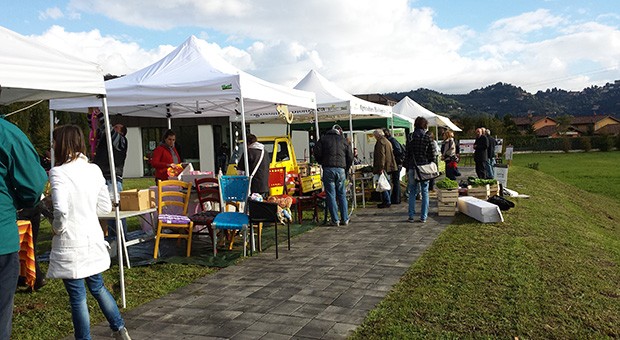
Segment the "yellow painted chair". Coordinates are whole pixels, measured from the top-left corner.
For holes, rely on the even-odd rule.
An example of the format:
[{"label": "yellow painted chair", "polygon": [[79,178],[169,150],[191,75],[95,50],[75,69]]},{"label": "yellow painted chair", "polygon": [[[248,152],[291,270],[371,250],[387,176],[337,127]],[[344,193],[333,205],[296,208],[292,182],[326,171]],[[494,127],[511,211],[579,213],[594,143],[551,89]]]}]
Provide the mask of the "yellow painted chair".
[{"label": "yellow painted chair", "polygon": [[[187,258],[191,253],[191,243],[192,239],[193,223],[187,215],[188,206],[191,192],[192,184],[187,182],[175,180],[158,181],[158,203],[157,207],[158,213],[158,220],[154,251],[154,258],[157,259],[159,251],[159,245],[161,238],[166,238],[187,239]],[[161,233],[164,228],[169,229],[178,230],[178,233]]]}]

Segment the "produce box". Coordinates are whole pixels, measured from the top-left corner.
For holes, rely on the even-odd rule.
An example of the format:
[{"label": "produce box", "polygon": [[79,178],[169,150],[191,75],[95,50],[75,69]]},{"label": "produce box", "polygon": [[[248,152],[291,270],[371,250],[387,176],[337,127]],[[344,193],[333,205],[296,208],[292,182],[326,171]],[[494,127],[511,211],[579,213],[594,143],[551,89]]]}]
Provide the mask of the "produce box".
[{"label": "produce box", "polygon": [[459,193],[458,189],[438,189],[437,192],[437,196],[438,200],[446,203],[451,202],[456,202],[459,195]]},{"label": "produce box", "polygon": [[490,185],[490,195],[488,196],[499,195],[500,195],[500,188],[498,183],[494,183],[496,184]]},{"label": "produce box", "polygon": [[438,212],[438,216],[455,216],[458,197],[459,193],[458,189],[438,189],[437,192]]},{"label": "produce box", "polygon": [[155,200],[155,193],[148,189],[144,189],[140,190],[136,189],[120,191],[120,210],[125,211],[137,211],[144,210],[156,207]]},{"label": "produce box", "polygon": [[468,186],[468,196],[472,196],[478,198],[482,200],[486,200],[489,198],[490,194],[490,187],[487,183],[486,185],[474,187],[470,186]]}]

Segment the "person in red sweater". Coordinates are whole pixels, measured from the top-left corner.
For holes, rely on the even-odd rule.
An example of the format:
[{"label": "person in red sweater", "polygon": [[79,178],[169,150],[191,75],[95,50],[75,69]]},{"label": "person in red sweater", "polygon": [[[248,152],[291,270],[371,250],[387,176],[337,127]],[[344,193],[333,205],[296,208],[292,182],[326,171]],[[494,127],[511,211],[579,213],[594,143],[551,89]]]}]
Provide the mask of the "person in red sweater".
[{"label": "person in red sweater", "polygon": [[162,143],[158,147],[154,149],[150,162],[155,169],[155,177],[156,183],[160,180],[167,180],[168,178],[167,169],[173,165],[181,163],[181,159],[175,147],[176,135],[172,130],[168,129],[164,134]]}]

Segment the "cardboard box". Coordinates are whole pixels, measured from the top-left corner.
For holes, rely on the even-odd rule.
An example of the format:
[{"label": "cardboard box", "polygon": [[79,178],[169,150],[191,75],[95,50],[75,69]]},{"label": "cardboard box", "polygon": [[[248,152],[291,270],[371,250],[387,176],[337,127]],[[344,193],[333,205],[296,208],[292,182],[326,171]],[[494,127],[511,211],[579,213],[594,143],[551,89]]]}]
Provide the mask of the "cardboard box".
[{"label": "cardboard box", "polygon": [[137,189],[130,190],[120,191],[120,210],[125,211],[137,211],[144,210],[155,207],[155,193],[148,189],[139,190]]}]

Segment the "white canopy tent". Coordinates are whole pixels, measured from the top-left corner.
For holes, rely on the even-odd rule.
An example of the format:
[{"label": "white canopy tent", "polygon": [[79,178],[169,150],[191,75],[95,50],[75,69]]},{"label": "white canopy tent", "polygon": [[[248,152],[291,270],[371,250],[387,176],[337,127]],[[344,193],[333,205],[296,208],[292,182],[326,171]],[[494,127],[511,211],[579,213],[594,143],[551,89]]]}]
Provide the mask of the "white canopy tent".
[{"label": "white canopy tent", "polygon": [[[214,47],[192,35],[182,44],[158,62],[128,75],[105,82],[110,112],[127,116],[167,118],[169,129],[171,125],[170,118],[227,116],[233,121],[241,122],[245,127],[246,116],[249,120],[260,121],[278,119],[277,105],[286,105],[289,111],[302,111],[314,114],[316,102],[314,93],[292,89],[262,80],[236,68],[220,57]],[[54,110],[77,111],[86,112],[88,107],[97,106],[97,102],[87,99],[63,99],[51,101],[50,108]],[[242,128],[242,138],[246,141],[246,131]]]},{"label": "white canopy tent", "polygon": [[371,102],[356,97],[345,91],[324,77],[314,70],[310,70],[306,76],[294,87],[295,89],[313,92],[316,94],[318,119],[325,121],[344,119],[362,119],[382,117],[389,118],[392,116],[392,107]]},{"label": "white canopy tent", "polygon": [[[317,134],[318,136],[318,120],[325,121],[332,121],[349,118],[349,132],[353,137],[353,119],[381,118],[392,118],[392,107],[367,101],[354,96],[336,85],[324,77],[314,70],[310,70],[306,76],[294,87],[296,89],[315,92],[317,101]],[[356,207],[356,194],[354,189],[353,206]],[[355,148],[354,139],[351,137],[352,148]],[[353,185],[355,189],[355,176],[353,176]]]},{"label": "white canopy tent", "polygon": [[406,96],[393,107],[393,112],[403,116],[408,117],[414,119],[421,116],[427,119],[430,126],[436,126],[448,128],[454,131],[462,131],[459,127],[454,124],[449,118],[436,114],[425,108],[407,96]]},{"label": "white canopy tent", "polygon": [[[104,109],[104,117],[106,125],[106,140],[110,164],[114,164],[105,89],[102,69],[96,64],[82,60],[34,42],[23,36],[0,26],[0,105],[17,102],[76,97],[90,98]],[[124,308],[126,304],[125,294],[123,264],[121,254],[119,263],[121,295]],[[114,204],[117,223],[117,235],[122,235],[120,227],[118,201],[116,198]],[[114,167],[110,166],[114,190],[114,196],[118,197]],[[122,254],[121,242],[118,242],[118,253]],[[50,112],[50,125],[53,126],[53,114]],[[52,137],[52,128],[50,134],[50,146]]]},{"label": "white canopy tent", "polygon": [[[316,108],[315,97],[313,93],[295,90],[257,78],[233,66],[218,55],[215,47],[191,35],[185,42],[159,61],[133,73],[105,82],[110,112],[127,116],[170,118],[217,116],[229,116],[234,117],[241,114],[241,105],[247,118],[272,114],[276,112],[275,104],[286,104],[290,110],[312,110]],[[86,112],[88,107],[97,106],[93,100],[53,100],[50,107],[55,110],[78,111]]]}]

